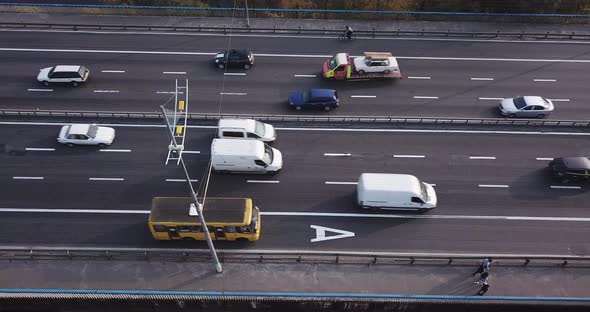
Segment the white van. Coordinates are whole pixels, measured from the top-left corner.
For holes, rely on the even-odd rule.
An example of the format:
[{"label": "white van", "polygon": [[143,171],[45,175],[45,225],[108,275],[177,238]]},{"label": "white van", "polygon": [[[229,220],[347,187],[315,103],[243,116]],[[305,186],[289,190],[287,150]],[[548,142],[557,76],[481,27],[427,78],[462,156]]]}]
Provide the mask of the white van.
[{"label": "white van", "polygon": [[276,134],[274,126],[251,119],[220,119],[218,125],[218,138],[226,138],[231,139],[235,138],[244,139],[254,139],[266,142],[273,142],[276,138]]},{"label": "white van", "polygon": [[214,139],[211,148],[211,158],[213,170],[217,172],[233,172],[256,173],[275,173],[282,169],[283,162],[281,152],[278,150],[261,141],[245,139]]},{"label": "white van", "polygon": [[421,181],[416,176],[404,174],[364,173],[359,176],[357,187],[357,202],[359,207],[367,209],[388,209],[411,210],[416,210],[423,212],[436,207],[437,203],[437,197],[434,188],[430,185]]}]

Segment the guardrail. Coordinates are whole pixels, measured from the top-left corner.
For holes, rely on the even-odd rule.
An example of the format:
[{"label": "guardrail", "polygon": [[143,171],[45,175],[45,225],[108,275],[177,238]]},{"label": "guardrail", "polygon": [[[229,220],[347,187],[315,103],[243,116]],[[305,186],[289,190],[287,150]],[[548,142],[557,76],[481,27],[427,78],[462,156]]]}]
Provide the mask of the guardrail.
[{"label": "guardrail", "polygon": [[[64,24],[0,22],[0,27],[5,28],[70,29],[76,31],[93,30],[148,31],[215,32],[226,34],[231,33],[273,33],[294,34],[303,35],[307,34],[331,36],[337,36],[344,32],[340,29],[328,29],[324,27],[320,29],[306,28],[279,28],[275,27],[269,28],[236,27],[220,26],[179,26],[157,25],[133,25],[111,24],[104,25],[84,24]],[[421,37],[425,36],[434,37],[492,38],[505,37],[524,39],[561,39],[590,40],[590,33],[557,33],[545,32],[541,33],[519,32],[503,32],[499,30],[495,32],[461,32],[449,30],[444,31],[416,30],[403,30],[399,29],[391,30],[378,30],[374,28],[370,30],[355,30],[356,37],[369,37],[373,38],[387,36],[399,37],[403,36],[410,37]]]},{"label": "guardrail", "polygon": [[[429,125],[448,125],[521,126],[544,126],[567,127],[590,127],[590,120],[567,120],[533,119],[491,118],[449,117],[419,117],[397,116],[352,116],[332,115],[328,116],[306,115],[270,115],[248,114],[225,114],[203,113],[189,113],[187,117],[191,120],[217,120],[223,118],[243,118],[254,119],[262,121],[289,122],[346,123],[414,124]],[[162,115],[158,112],[133,112],[83,111],[45,110],[32,110],[0,109],[0,117],[55,117],[78,118],[100,118],[123,119],[161,119]]]},{"label": "guardrail", "polygon": [[[316,263],[349,264],[405,264],[472,265],[479,262],[482,258],[493,257],[495,265],[520,266],[534,265],[557,266],[590,267],[590,256],[554,255],[496,254],[424,253],[368,252],[338,251],[273,250],[253,250],[217,249],[220,261],[227,263],[259,262],[270,263]],[[100,260],[127,261],[149,260],[168,261],[188,261],[193,262],[202,261],[210,258],[210,250],[202,249],[128,248],[59,247],[22,247],[0,246],[0,259],[15,260]]]}]

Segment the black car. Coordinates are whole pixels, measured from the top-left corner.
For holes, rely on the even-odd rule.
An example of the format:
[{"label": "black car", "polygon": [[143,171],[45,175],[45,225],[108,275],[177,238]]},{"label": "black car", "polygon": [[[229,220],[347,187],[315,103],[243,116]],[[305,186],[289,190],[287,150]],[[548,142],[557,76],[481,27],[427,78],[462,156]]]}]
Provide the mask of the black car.
[{"label": "black car", "polygon": [[549,164],[549,169],[553,172],[554,176],[560,179],[564,182],[571,180],[579,180],[586,179],[590,178],[590,160],[586,157],[561,157],[553,159]]},{"label": "black car", "polygon": [[249,69],[254,63],[254,57],[251,51],[243,49],[229,49],[231,50],[223,51],[219,52],[215,57],[214,62],[217,67],[221,69],[228,67],[242,67],[245,69]]}]

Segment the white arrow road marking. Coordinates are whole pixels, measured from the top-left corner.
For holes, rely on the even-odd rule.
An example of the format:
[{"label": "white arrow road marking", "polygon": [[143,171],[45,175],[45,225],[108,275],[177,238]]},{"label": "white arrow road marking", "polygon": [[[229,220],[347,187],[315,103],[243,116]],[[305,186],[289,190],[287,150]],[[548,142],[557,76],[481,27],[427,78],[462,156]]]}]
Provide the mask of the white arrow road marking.
[{"label": "white arrow road marking", "polygon": [[[316,231],[316,238],[312,239],[311,238],[311,242],[316,242],[330,240],[345,238],[350,237],[354,237],[355,233],[348,231],[331,228],[314,225],[310,225],[310,227]],[[338,235],[334,235],[326,237],[326,231],[331,232],[338,233]]]}]

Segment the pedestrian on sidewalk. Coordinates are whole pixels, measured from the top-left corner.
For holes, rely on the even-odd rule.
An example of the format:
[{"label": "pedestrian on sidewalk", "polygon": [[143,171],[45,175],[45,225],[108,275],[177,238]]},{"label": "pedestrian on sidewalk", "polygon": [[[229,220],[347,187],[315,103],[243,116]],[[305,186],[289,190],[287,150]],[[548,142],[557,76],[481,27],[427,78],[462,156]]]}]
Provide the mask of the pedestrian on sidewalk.
[{"label": "pedestrian on sidewalk", "polygon": [[482,285],[488,281],[487,279],[489,275],[489,273],[488,272],[484,272],[482,273],[481,273],[479,278],[478,280],[474,282],[474,284],[478,284]]},{"label": "pedestrian on sidewalk", "polygon": [[488,271],[491,263],[493,262],[493,259],[491,258],[485,258],[481,263],[477,270],[471,275],[474,276],[477,274],[480,274]]},{"label": "pedestrian on sidewalk", "polygon": [[480,289],[477,293],[476,295],[482,296],[484,294],[488,291],[489,287],[489,283],[486,281],[484,281]]}]

